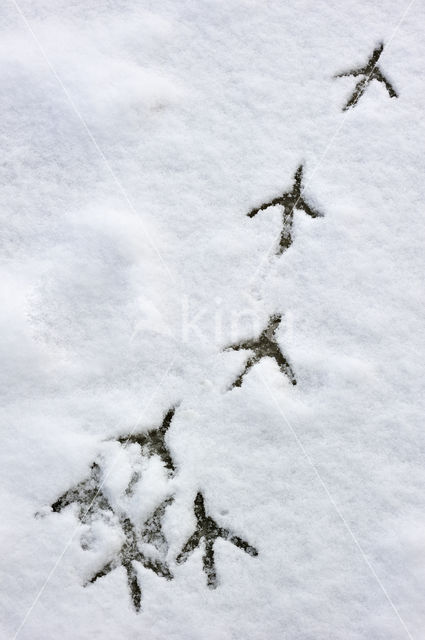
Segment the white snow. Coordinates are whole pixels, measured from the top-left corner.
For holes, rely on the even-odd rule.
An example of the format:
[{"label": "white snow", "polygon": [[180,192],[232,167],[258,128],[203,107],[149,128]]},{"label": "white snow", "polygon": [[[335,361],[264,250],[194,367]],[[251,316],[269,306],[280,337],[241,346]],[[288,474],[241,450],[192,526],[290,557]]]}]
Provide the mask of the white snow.
[{"label": "white snow", "polygon": [[[425,492],[423,275],[425,266],[423,121],[424,4],[395,1],[230,0],[94,1],[13,0],[2,4],[0,50],[2,99],[0,112],[2,277],[0,282],[2,381],[0,637],[22,640],[148,638],[152,640],[351,640],[423,638],[425,626]],[[101,459],[107,471],[105,489],[112,503],[124,505],[137,527],[168,494],[175,497],[164,518],[172,582],[138,566],[143,595],[142,612],[135,613],[122,566],[84,589],[83,585],[121,545],[120,531],[111,523],[80,524],[72,507],[55,514],[49,508],[63,493],[86,478],[95,459]],[[193,501],[198,490],[204,494],[209,515],[259,550],[253,558],[222,539],[216,543],[217,590],[208,590],[199,548],[180,566],[174,560],[195,528]],[[251,370],[240,389],[227,390],[247,359],[244,352],[222,352],[232,342],[258,336],[272,313],[283,313],[278,340],[299,381],[294,388],[271,361],[262,361]],[[290,189],[299,164],[304,163],[304,197],[325,215],[317,220],[295,212],[292,246],[278,259],[274,254],[282,222],[279,206],[248,219],[248,211]],[[167,409],[180,402],[166,437],[178,472],[170,479],[157,456],[141,460],[136,445],[123,449],[112,438],[159,426]],[[337,72],[363,65],[379,41],[386,44],[379,64],[400,95],[391,100],[382,84],[372,82],[355,108],[341,112],[357,79],[333,77]],[[131,497],[122,497],[134,470],[142,475]]]}]

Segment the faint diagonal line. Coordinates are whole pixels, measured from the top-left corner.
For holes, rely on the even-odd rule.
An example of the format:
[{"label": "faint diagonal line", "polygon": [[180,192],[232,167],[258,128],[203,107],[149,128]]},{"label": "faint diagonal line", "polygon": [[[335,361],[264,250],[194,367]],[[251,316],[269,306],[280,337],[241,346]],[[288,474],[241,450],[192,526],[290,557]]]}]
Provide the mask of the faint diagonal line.
[{"label": "faint diagonal line", "polygon": [[348,533],[361,555],[365,563],[378,584],[386,599],[401,625],[409,640],[414,640],[407,626],[390,596],[365,553],[363,549],[332,495],[313,460],[305,448],[299,437],[277,400],[270,387],[262,375],[257,372],[257,375],[260,379],[289,429],[304,457],[313,470],[315,475],[333,507]]},{"label": "faint diagonal line", "polygon": [[[73,540],[80,528],[80,523],[75,528],[53,565],[44,582],[37,593],[32,603],[28,609],[18,628],[13,637],[13,640],[16,640],[26,623],[28,619],[41,597],[47,586],[63,559]],[[128,436],[127,442],[132,435],[139,424],[143,414],[152,403],[155,397],[157,392],[167,378],[176,358],[174,358],[168,367],[154,391],[147,405],[140,414]],[[124,447],[120,447],[119,451],[113,460],[98,489],[92,501],[88,507],[84,515],[87,515],[95,500],[117,463],[122,454]]]},{"label": "faint diagonal line", "polygon": [[[11,0],[21,18],[40,52],[43,58],[62,90],[73,111],[81,123],[86,133],[102,160],[128,207],[137,216],[137,211],[103,151],[97,141],[67,88],[51,62],[44,48],[25,15],[16,0]],[[142,226],[145,235],[150,245],[155,252],[164,268],[171,280],[175,283],[175,279],[154,241],[140,217],[138,216]]]},{"label": "faint diagonal line", "polygon": [[[74,112],[82,124],[89,138],[99,154],[127,204],[133,212],[137,213],[135,208],[104,154],[71,96],[49,59],[44,49],[16,0],[11,0],[35,42],[42,56],[62,89]],[[274,401],[278,409],[294,436],[305,457],[314,470],[316,475],[347,530],[361,553],[364,560],[374,576],[408,636],[412,640],[413,639],[396,608],[345,519],[338,507],[314,464],[277,402],[267,384],[262,380]],[[78,525],[51,570],[16,632],[14,636],[15,640],[22,629],[64,556],[79,528]],[[306,183],[306,187],[311,181],[312,177],[319,167],[341,129],[348,114],[346,114],[343,121],[332,138],[315,168],[310,178]],[[145,234],[149,242],[154,249],[170,278],[174,281],[173,276],[155,244],[145,228]],[[122,452],[121,448],[100,485],[95,497],[104,485]],[[390,42],[402,21],[415,0],[411,1],[389,41]],[[166,378],[175,360],[173,360],[157,387],[157,390]],[[139,418],[128,437],[130,438],[139,422]],[[86,515],[92,505],[93,501],[87,509]],[[251,281],[256,277],[257,269]],[[148,405],[153,401],[154,394]]]},{"label": "faint diagonal line", "polygon": [[[336,139],[346,123],[350,110],[347,110],[342,119],[313,169],[309,178],[305,183],[305,188],[307,188],[328,154]],[[248,282],[248,288],[252,286],[264,264],[274,253],[273,249],[276,241],[274,239],[265,253],[253,275]],[[388,40],[385,44],[385,48],[387,51],[389,47],[405,18],[415,1],[416,0],[411,0],[406,9],[402,13]],[[376,62],[367,79],[369,80],[378,62]],[[291,213],[296,209],[299,197],[292,208]]]}]

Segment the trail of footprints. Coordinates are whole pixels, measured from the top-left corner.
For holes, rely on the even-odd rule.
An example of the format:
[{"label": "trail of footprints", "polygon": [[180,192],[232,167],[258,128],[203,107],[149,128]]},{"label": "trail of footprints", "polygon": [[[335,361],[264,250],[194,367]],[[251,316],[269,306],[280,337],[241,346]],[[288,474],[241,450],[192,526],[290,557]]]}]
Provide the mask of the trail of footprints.
[{"label": "trail of footprints", "polygon": [[[124,567],[131,600],[135,610],[140,612],[142,601],[142,587],[138,569],[139,565],[170,581],[174,577],[168,562],[168,542],[163,531],[163,520],[166,510],[173,502],[175,496],[169,495],[154,510],[141,527],[137,528],[123,509],[119,510],[113,507],[104,488],[104,479],[100,463],[96,461],[91,466],[89,476],[59,497],[51,506],[52,512],[60,514],[67,506],[77,504],[77,516],[82,524],[90,525],[94,519],[101,518],[118,523],[122,536],[121,548],[86,581],[85,586],[93,584],[119,567]],[[199,490],[194,501],[195,529],[175,559],[177,564],[183,564],[197,547],[203,546],[203,556],[202,561],[208,587],[214,589],[219,585],[214,554],[214,546],[217,539],[222,538],[252,557],[259,555],[257,549],[228,529],[219,525],[207,511],[203,494]],[[270,316],[268,323],[259,336],[227,346],[224,351],[247,351],[248,355],[243,369],[228,389],[241,387],[246,376],[255,364],[264,358],[273,360],[281,372],[293,386],[297,383],[293,369],[286,355],[282,352],[276,337],[276,332],[283,318],[279,313]],[[291,245],[294,211],[298,209],[314,219],[324,216],[303,198],[303,165],[295,171],[293,188],[251,210],[246,216],[253,218],[260,212],[277,205],[282,207],[282,229],[276,253],[281,256]],[[170,407],[160,426],[146,431],[121,436],[115,439],[125,448],[132,444],[138,444],[141,457],[159,456],[169,479],[175,476],[177,470],[166,441],[168,432],[177,407]],[[377,65],[384,47],[382,43],[374,49],[367,63],[362,67],[338,74],[334,77],[352,76],[360,78],[352,94],[343,108],[343,112],[355,106],[372,80],[376,80],[384,85],[390,97],[399,97],[396,91]],[[128,484],[125,494],[130,497],[140,477],[140,473],[135,473]]]}]

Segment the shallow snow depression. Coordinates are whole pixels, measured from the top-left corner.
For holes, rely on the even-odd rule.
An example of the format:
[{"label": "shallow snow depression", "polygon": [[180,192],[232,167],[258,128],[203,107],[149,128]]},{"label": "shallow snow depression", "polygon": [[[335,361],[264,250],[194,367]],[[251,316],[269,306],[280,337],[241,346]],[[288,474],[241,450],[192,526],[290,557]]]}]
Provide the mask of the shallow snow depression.
[{"label": "shallow snow depression", "polygon": [[13,0],[1,7],[2,279],[2,414],[1,637],[28,640],[89,638],[227,640],[421,638],[424,630],[425,548],[424,330],[422,321],[425,226],[423,220],[423,125],[424,7],[420,2],[310,2],[196,1],[81,2]]}]

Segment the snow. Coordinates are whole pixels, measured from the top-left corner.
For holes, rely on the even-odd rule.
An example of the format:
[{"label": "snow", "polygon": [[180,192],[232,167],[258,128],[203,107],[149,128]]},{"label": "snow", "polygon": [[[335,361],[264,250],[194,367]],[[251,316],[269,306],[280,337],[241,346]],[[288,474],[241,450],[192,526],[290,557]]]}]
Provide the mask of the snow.
[{"label": "snow", "polygon": [[[421,3],[289,0],[285,2],[163,0],[158,2],[18,0],[2,4],[0,46],[2,102],[0,125],[2,220],[1,337],[2,370],[1,523],[1,637],[34,640],[79,638],[173,640],[419,639],[423,636],[425,565],[424,365],[425,331],[422,323],[424,255],[423,111],[424,9]],[[134,612],[123,567],[84,587],[122,542],[116,522],[79,523],[73,506],[54,514],[48,506],[88,476],[94,460],[103,462],[107,497],[139,527],[164,498],[175,495],[162,521],[174,580],[168,581],[139,565],[137,569],[143,592],[142,612]],[[208,590],[199,548],[180,566],[174,561],[196,526],[192,503],[200,490],[212,518],[259,550],[253,558],[223,539],[215,544],[218,589]],[[273,313],[284,315],[276,336],[298,379],[293,387],[272,361],[262,360],[248,373],[241,388],[228,389],[243,367],[247,354],[222,350],[232,343],[257,337]],[[281,227],[279,206],[248,219],[247,212],[290,189],[299,164],[304,165],[304,198],[325,216],[315,219],[295,211],[292,246],[279,257],[274,254]],[[170,478],[157,456],[142,459],[136,445],[121,447],[113,438],[159,426],[167,410],[179,403],[166,439],[178,472]],[[391,99],[382,84],[372,82],[353,110],[341,111],[356,83],[353,77],[334,79],[336,73],[364,65],[380,40],[386,44],[378,65],[400,95]],[[130,497],[124,491],[134,472],[142,474]]]}]

